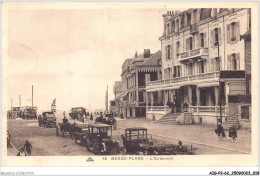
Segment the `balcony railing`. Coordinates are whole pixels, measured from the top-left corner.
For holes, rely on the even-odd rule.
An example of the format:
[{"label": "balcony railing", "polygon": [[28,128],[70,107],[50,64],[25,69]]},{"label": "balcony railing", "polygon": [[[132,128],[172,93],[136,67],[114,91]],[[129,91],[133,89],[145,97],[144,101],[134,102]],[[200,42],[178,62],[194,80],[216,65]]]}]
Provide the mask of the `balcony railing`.
[{"label": "balcony railing", "polygon": [[167,106],[151,106],[146,108],[146,113],[154,113],[152,112],[159,113],[166,113],[170,111],[170,108]]},{"label": "balcony railing", "polygon": [[[189,108],[191,113],[192,112],[193,112],[197,114],[201,113],[202,114],[214,114],[218,116],[220,113],[220,107],[218,106],[190,106]],[[222,115],[225,116],[227,115],[227,108],[226,106],[222,106]]]},{"label": "balcony railing", "polygon": [[190,26],[190,33],[193,34],[198,33],[198,28],[197,24],[193,24],[191,25]]},{"label": "balcony railing", "polygon": [[219,72],[213,72],[209,73],[204,73],[196,75],[191,75],[183,77],[179,77],[163,80],[152,81],[147,83],[147,87],[150,86],[160,85],[165,84],[178,83],[185,82],[196,81],[206,79],[218,78],[219,76]]},{"label": "balcony railing", "polygon": [[208,48],[200,48],[186,52],[180,54],[179,57],[181,61],[188,59],[199,57],[204,56],[208,56]]}]

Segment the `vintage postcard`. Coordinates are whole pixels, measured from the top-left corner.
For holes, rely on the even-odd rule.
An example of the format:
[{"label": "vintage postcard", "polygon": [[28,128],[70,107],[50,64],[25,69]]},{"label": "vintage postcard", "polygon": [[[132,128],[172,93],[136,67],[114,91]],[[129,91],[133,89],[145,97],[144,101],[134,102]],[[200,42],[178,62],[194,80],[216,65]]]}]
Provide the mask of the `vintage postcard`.
[{"label": "vintage postcard", "polygon": [[2,115],[2,125],[1,158],[3,166],[254,166],[258,165],[258,145],[257,141],[258,123],[257,107],[258,87],[257,52],[258,42],[257,23],[258,19],[257,2],[120,2],[2,2],[2,9]]}]

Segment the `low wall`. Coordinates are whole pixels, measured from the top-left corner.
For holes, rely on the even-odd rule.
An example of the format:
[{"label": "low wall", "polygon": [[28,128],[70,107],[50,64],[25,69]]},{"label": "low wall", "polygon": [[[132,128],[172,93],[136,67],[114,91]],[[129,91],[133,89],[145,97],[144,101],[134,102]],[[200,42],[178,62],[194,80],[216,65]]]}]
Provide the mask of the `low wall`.
[{"label": "low wall", "polygon": [[158,120],[162,118],[165,114],[159,113],[146,113],[146,118],[150,120]]}]

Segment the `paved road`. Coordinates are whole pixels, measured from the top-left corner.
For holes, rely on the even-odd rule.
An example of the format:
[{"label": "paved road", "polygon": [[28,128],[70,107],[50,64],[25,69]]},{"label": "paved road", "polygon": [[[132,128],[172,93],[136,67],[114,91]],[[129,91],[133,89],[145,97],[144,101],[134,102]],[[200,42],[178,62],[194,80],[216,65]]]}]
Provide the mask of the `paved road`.
[{"label": "paved road", "polygon": [[[238,137],[239,143],[232,143],[230,138],[224,139],[223,141],[219,141],[214,131],[214,127],[205,125],[177,125],[157,124],[145,119],[129,119],[125,120],[117,119],[118,125],[118,129],[113,131],[112,140],[119,141],[123,144],[119,135],[124,134],[124,128],[135,127],[144,127],[148,128],[148,133],[152,134],[155,145],[158,144],[177,144],[179,140],[182,140],[183,144],[190,148],[192,144],[197,155],[206,154],[237,154],[250,153],[251,149],[250,143],[251,145],[250,131],[242,130],[238,131]],[[51,128],[39,127],[36,120],[8,120],[8,130],[11,132],[13,145],[18,149],[23,147],[25,140],[29,140],[33,146],[33,155],[47,156],[62,155],[94,155],[91,153],[86,151],[85,147],[80,146],[70,139],[56,136],[55,128]],[[59,116],[58,122],[62,120],[62,116]],[[74,120],[70,120],[70,122],[74,122]]]}]

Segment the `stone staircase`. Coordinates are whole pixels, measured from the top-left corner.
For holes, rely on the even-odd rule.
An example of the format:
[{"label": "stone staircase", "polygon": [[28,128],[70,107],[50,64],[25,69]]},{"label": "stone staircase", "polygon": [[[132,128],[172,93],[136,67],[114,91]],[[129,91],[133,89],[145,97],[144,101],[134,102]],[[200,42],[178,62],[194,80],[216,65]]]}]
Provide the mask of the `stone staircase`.
[{"label": "stone staircase", "polygon": [[160,119],[156,121],[154,121],[154,123],[167,124],[176,124],[176,119],[182,114],[180,113],[168,113],[166,114]]},{"label": "stone staircase", "polygon": [[228,129],[234,125],[237,130],[239,128],[239,124],[237,118],[238,118],[235,114],[234,116],[228,117],[226,122],[224,124],[223,122],[223,127],[226,129]]}]

